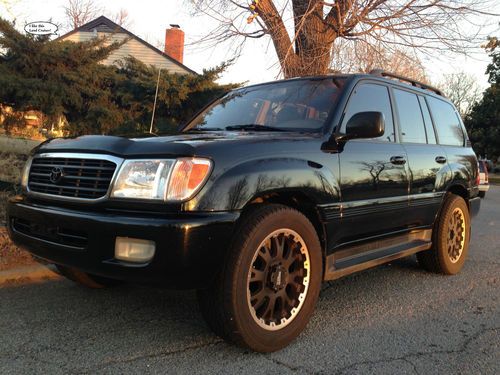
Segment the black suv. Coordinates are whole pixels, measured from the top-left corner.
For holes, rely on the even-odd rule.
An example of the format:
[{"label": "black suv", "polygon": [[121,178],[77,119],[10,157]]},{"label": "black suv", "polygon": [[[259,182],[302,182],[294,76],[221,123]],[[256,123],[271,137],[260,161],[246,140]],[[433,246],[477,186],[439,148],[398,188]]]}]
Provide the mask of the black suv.
[{"label": "black suv", "polygon": [[232,342],[263,352],[278,350],[292,341],[305,327],[315,307],[322,281],[331,280],[415,253],[423,268],[446,274],[457,274],[464,264],[470,238],[470,217],[478,212],[478,163],[456,109],[436,88],[380,71],[371,74],[323,76],[292,79],[236,89],[207,106],[175,136],[134,139],[106,136],[88,136],[48,141],[33,150],[22,177],[23,193],[11,199],[8,208],[8,222],[11,238],[36,256],[56,264],[61,273],[72,280],[91,287],[101,287],[124,281],[160,284],[171,288],[197,288],[201,311],[215,333]]}]

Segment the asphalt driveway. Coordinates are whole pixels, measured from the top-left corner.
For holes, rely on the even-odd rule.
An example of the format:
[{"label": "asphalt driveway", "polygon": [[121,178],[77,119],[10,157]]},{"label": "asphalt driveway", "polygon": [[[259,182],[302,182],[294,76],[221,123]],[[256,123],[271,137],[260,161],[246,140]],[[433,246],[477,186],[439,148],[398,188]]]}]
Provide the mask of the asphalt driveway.
[{"label": "asphalt driveway", "polygon": [[420,269],[413,257],[325,284],[315,314],[306,331],[290,346],[279,352],[266,355],[252,353],[226,344],[208,330],[198,310],[194,293],[169,291],[133,286],[104,290],[87,290],[62,279],[39,282],[24,282],[0,286],[0,373],[100,373],[251,374],[356,374],[360,373],[379,374],[445,374],[500,374],[500,187],[492,187],[482,203],[481,212],[474,222],[469,258],[462,273],[452,277],[429,274]]}]

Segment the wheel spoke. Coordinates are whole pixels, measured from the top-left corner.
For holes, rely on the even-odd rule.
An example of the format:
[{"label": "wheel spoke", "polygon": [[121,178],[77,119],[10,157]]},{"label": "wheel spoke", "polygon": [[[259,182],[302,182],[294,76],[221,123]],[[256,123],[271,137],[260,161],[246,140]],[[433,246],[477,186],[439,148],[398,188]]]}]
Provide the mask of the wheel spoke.
[{"label": "wheel spoke", "polygon": [[297,261],[299,261],[301,260],[301,256],[302,255],[295,253],[291,255],[287,259],[283,261],[283,265],[289,272],[289,268]]},{"label": "wheel spoke", "polygon": [[267,319],[271,321],[273,320],[274,311],[276,299],[276,295],[272,294],[268,296],[268,302],[262,315],[265,319]]},{"label": "wheel spoke", "polygon": [[267,264],[270,262],[271,258],[270,250],[271,248],[270,244],[267,246],[261,246],[261,248],[259,250],[258,256],[262,259],[263,259],[266,264]]},{"label": "wheel spoke", "polygon": [[284,248],[285,244],[285,238],[284,236],[280,234],[281,235],[274,236],[271,241],[272,241],[273,249],[273,257],[279,259],[283,257]]},{"label": "wheel spoke", "polygon": [[266,300],[267,294],[264,287],[262,287],[262,288],[253,294],[251,296],[252,306],[257,310],[259,309]]},{"label": "wheel spoke", "polygon": [[265,278],[266,274],[265,271],[263,271],[253,268],[251,271],[251,273],[250,282],[253,282],[257,281],[261,282],[265,282]]}]

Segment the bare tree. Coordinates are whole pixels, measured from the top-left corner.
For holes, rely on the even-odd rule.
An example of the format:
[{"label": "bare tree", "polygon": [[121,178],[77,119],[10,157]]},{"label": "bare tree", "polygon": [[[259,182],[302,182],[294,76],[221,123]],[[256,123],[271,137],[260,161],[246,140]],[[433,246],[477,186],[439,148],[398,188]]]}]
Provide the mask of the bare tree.
[{"label": "bare tree", "polygon": [[67,5],[64,6],[64,9],[68,25],[70,27],[74,29],[81,26],[102,14],[103,10],[100,6],[98,6],[94,0],[68,0]]},{"label": "bare tree", "polygon": [[249,5],[248,0],[188,0],[194,7],[195,13],[208,15],[216,20],[218,25],[215,29],[210,31],[202,41],[216,45],[236,37],[248,39],[270,36],[284,76],[288,77],[315,74],[322,74],[328,71],[331,62],[332,48],[341,39],[364,41],[369,44],[379,43],[387,49],[398,47],[407,47],[425,50],[436,48],[445,48],[452,51],[462,51],[469,46],[479,28],[474,26],[471,16],[486,13],[493,0],[303,0],[253,0]]},{"label": "bare tree", "polygon": [[131,24],[130,16],[127,10],[122,8],[116,13],[110,17],[115,23],[125,28],[129,27]]},{"label": "bare tree", "polygon": [[465,72],[457,72],[457,73],[444,74],[443,80],[439,84],[439,86],[453,103],[454,103],[463,119],[471,112],[473,106],[482,96],[482,90],[479,86],[474,76]]},{"label": "bare tree", "polygon": [[12,9],[18,2],[18,0],[0,0],[0,14],[5,13],[9,15],[10,17],[15,18],[15,16],[13,13]]},{"label": "bare tree", "polygon": [[341,40],[334,45],[332,52],[332,60],[330,68],[333,72],[354,73],[368,73],[372,70],[377,69],[381,69],[423,82],[428,84],[428,79],[423,64],[413,50],[404,49],[400,47],[388,51],[384,46],[379,43],[372,45],[362,42]]}]

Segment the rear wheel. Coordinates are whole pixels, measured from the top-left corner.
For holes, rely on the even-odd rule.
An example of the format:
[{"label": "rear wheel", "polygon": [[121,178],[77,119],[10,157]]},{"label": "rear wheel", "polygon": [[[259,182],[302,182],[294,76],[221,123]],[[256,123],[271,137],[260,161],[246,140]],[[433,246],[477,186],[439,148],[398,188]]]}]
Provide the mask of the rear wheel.
[{"label": "rear wheel", "polygon": [[448,194],[443,205],[441,213],[436,222],[433,232],[433,236],[432,240],[433,244],[431,249],[417,254],[417,258],[420,264],[426,269],[432,272],[441,273],[450,275],[458,273],[463,266],[467,255],[470,236],[470,222],[469,211],[466,202],[462,197],[452,194]]},{"label": "rear wheel", "polygon": [[98,289],[108,287],[116,286],[122,284],[122,282],[118,280],[111,279],[87,273],[74,268],[60,265],[56,265],[57,269],[61,275],[74,282],[89,288]]},{"label": "rear wheel", "polygon": [[259,352],[271,352],[282,348],[296,338],[305,327],[314,309],[319,293],[322,274],[322,260],[320,243],[314,227],[306,217],[296,210],[281,205],[270,205],[258,208],[244,219],[236,234],[223,271],[210,288],[198,291],[198,297],[202,313],[210,326],[215,333],[227,340]]}]

